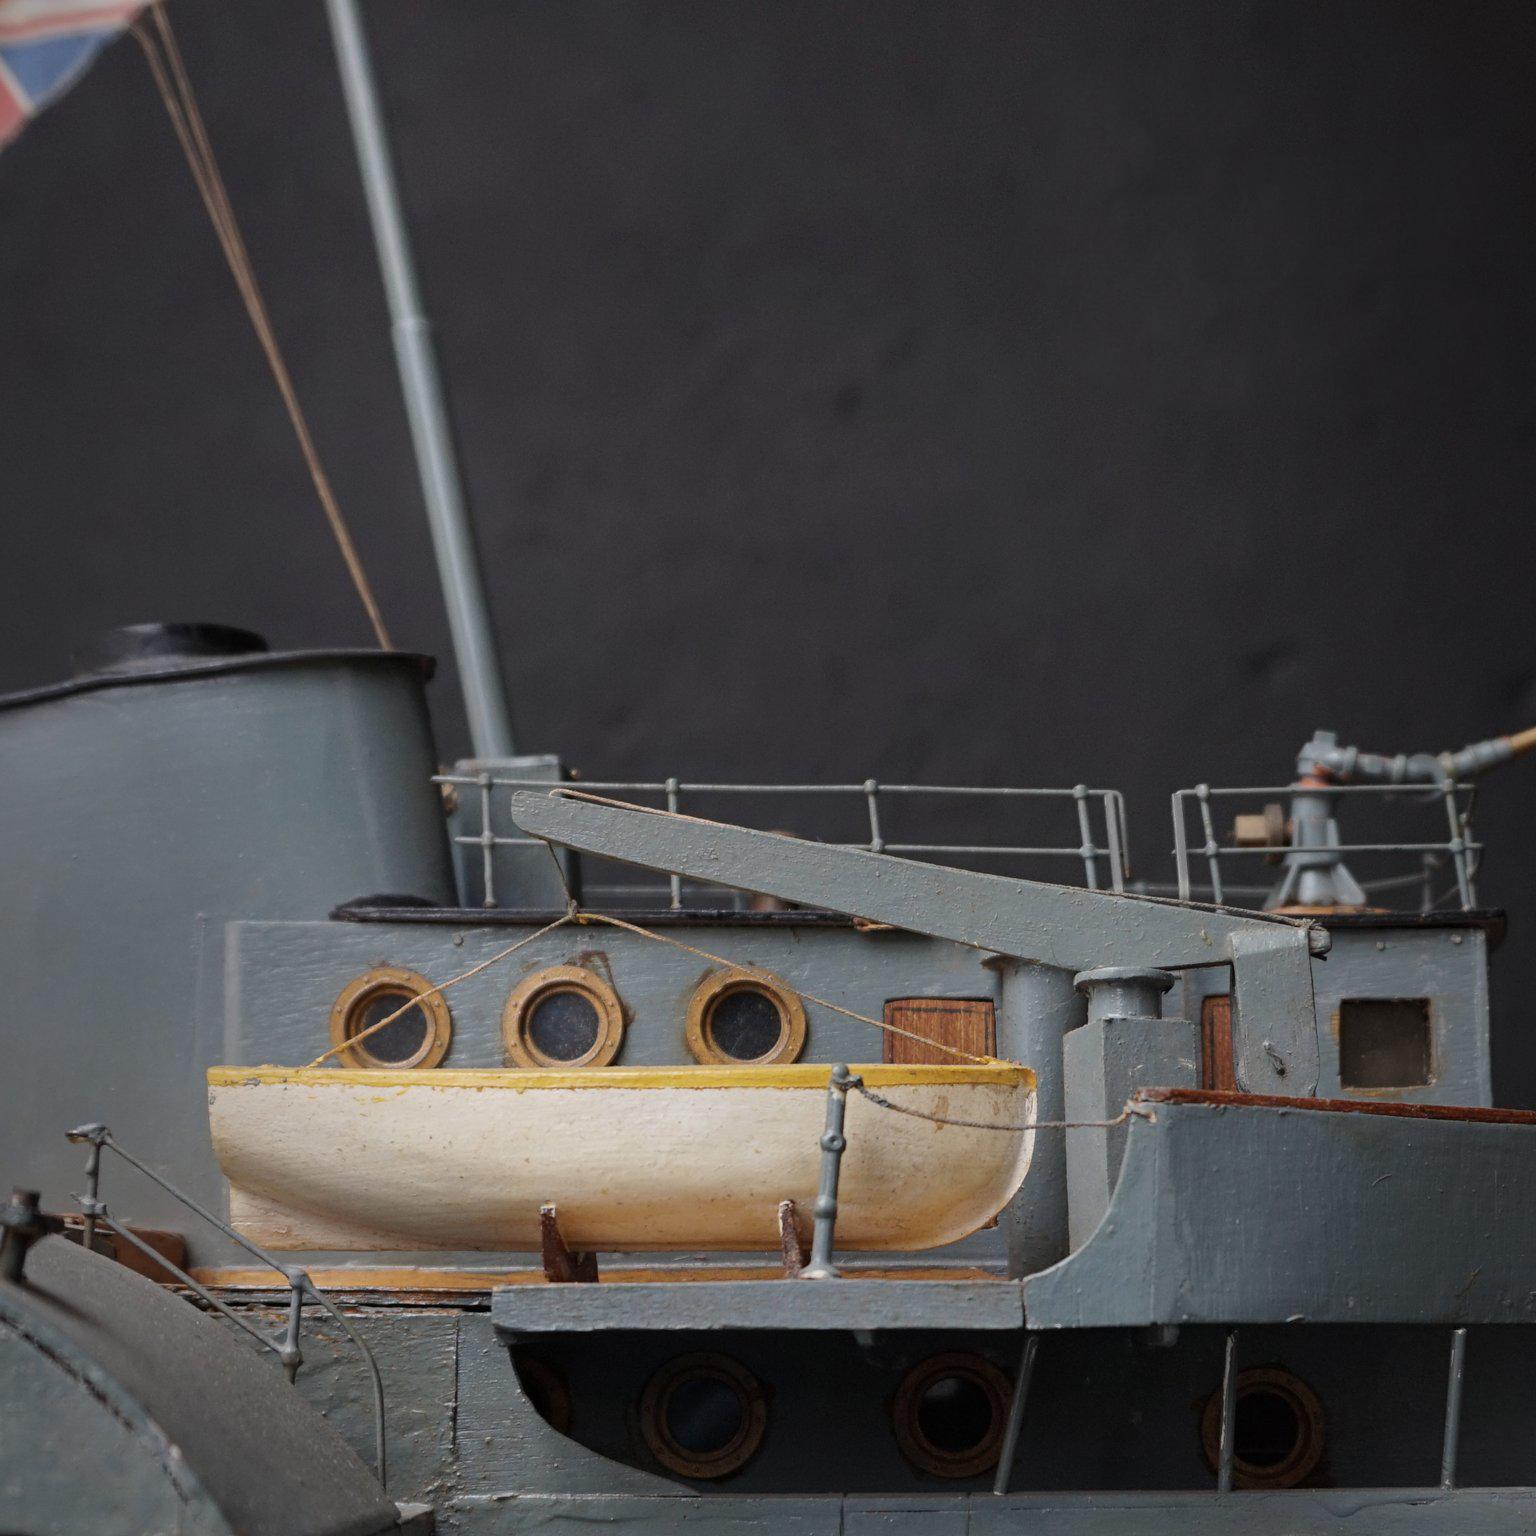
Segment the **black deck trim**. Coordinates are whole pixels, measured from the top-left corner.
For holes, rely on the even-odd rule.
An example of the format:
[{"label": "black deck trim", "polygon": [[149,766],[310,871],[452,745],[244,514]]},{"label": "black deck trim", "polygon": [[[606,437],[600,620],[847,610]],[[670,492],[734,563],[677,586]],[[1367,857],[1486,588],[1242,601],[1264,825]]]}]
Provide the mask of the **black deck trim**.
[{"label": "black deck trim", "polygon": [[[343,904],[330,911],[330,919],[343,922],[417,924],[459,927],[545,926],[564,914],[564,908],[504,909],[429,907],[383,907]],[[835,928],[855,928],[855,918],[821,909],[758,911],[727,909],[640,909],[614,908],[611,914],[644,926],[747,926],[751,927],[812,926]]]},{"label": "black deck trim", "polygon": [[278,652],[258,652],[184,663],[160,668],[87,675],[6,695],[0,695],[0,712],[97,691],[159,683],[198,680],[227,674],[301,666],[354,662],[393,666],[408,665],[430,681],[436,667],[436,658],[425,654],[367,649],[325,649]]}]

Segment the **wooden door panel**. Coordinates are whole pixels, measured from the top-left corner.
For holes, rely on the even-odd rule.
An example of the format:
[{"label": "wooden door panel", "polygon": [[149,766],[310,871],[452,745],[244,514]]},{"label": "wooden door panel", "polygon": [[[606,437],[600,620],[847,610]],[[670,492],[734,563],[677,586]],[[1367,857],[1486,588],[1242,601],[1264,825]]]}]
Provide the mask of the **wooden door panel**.
[{"label": "wooden door panel", "polygon": [[994,1003],[981,999],[906,998],[887,1000],[884,1011],[884,1020],[895,1028],[923,1038],[919,1041],[888,1031],[884,1034],[883,1061],[896,1064],[962,1065],[966,1058],[940,1048],[940,1044],[951,1046],[972,1056],[991,1057],[997,1052]]}]

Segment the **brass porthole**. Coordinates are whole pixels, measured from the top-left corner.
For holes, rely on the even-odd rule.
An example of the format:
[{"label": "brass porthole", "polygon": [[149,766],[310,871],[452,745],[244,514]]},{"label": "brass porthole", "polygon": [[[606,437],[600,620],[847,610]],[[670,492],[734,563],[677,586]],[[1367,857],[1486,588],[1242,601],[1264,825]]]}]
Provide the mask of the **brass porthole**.
[{"label": "brass porthole", "polygon": [[567,1068],[609,1065],[617,1055],[624,1035],[624,1010],[618,994],[608,982],[587,967],[570,964],[543,968],[530,974],[510,993],[503,1011],[503,1036],[508,1057],[516,1065],[533,1068]]},{"label": "brass porthole", "polygon": [[725,1354],[705,1352],[683,1355],[660,1369],[645,1386],[640,1402],[640,1423],[647,1446],[660,1464],[681,1476],[697,1479],[718,1479],[739,1470],[757,1452],[765,1436],[767,1415],[766,1393],[760,1381],[740,1363]]},{"label": "brass porthole", "polygon": [[689,1002],[686,1021],[686,1042],[695,1059],[706,1064],[744,1065],[796,1061],[804,1048],[807,1018],[802,1000],[777,977],[766,971],[732,967],[715,972],[706,977],[695,990]]},{"label": "brass porthole", "polygon": [[932,1476],[953,1479],[974,1477],[995,1466],[1000,1456],[1012,1390],[1007,1376],[986,1357],[966,1352],[947,1352],[928,1359],[910,1370],[900,1384],[893,1403],[893,1425],[899,1448],[916,1469]]},{"label": "brass porthole", "polygon": [[[332,1047],[342,1047],[338,1059],[348,1067],[408,1069],[437,1067],[447,1054],[452,1036],[451,1014],[444,998],[423,975],[401,967],[381,966],[370,969],[349,982],[338,995],[330,1012],[330,1035]],[[387,1023],[382,1022],[397,1012],[400,1016]]]},{"label": "brass porthole", "polygon": [[[1299,1486],[1315,1472],[1325,1447],[1325,1417],[1317,1394],[1293,1373],[1273,1366],[1242,1371],[1235,1381],[1234,1448],[1234,1482],[1237,1487],[1253,1489],[1281,1489]],[[1202,1446],[1207,1463],[1216,1470],[1219,1454],[1222,1393],[1219,1387],[1206,1402],[1201,1421]]]}]

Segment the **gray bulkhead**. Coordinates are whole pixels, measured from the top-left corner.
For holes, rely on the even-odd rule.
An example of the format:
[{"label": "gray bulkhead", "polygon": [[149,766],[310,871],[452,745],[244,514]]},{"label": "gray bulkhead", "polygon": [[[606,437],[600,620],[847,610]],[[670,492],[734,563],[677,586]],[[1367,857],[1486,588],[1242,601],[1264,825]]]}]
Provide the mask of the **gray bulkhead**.
[{"label": "gray bulkhead", "polygon": [[[1503,935],[1503,921],[1498,913],[1443,911],[1424,915],[1404,913],[1338,913],[1323,917],[1333,943],[1327,956],[1314,959],[1314,989],[1319,1055],[1318,1097],[1473,1106],[1494,1104],[1490,1036],[1489,956]],[[1366,1087],[1350,1081],[1341,1066],[1341,1036],[1349,1026],[1346,1002],[1422,1003],[1428,1041],[1425,1081]],[[1205,998],[1228,991],[1227,975],[1219,969],[1183,971],[1163,1010],[1199,1022]]]}]

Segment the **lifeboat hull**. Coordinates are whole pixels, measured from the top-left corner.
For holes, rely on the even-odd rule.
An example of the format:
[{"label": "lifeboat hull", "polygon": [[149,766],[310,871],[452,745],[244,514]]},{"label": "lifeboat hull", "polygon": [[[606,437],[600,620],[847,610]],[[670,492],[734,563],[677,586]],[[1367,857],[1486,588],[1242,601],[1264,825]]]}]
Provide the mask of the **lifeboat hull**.
[{"label": "lifeboat hull", "polygon": [[[231,1189],[232,1224],[255,1242],[275,1249],[400,1250],[415,1249],[538,1250],[540,1206],[556,1204],[563,1237],[572,1248],[614,1251],[662,1249],[747,1250],[777,1248],[779,1202],[793,1199],[807,1222],[816,1196],[830,1068],[815,1063],[786,1066],[582,1069],[575,1071],[216,1068],[208,1072],[212,1142]],[[955,1241],[988,1223],[1019,1189],[1030,1163],[1036,1100],[1034,1074],[1025,1067],[997,1066],[855,1066],[868,1087],[895,1104],[943,1119],[978,1121],[1010,1129],[977,1129],[896,1113],[849,1094],[837,1224],[838,1248],[917,1251]]]}]

